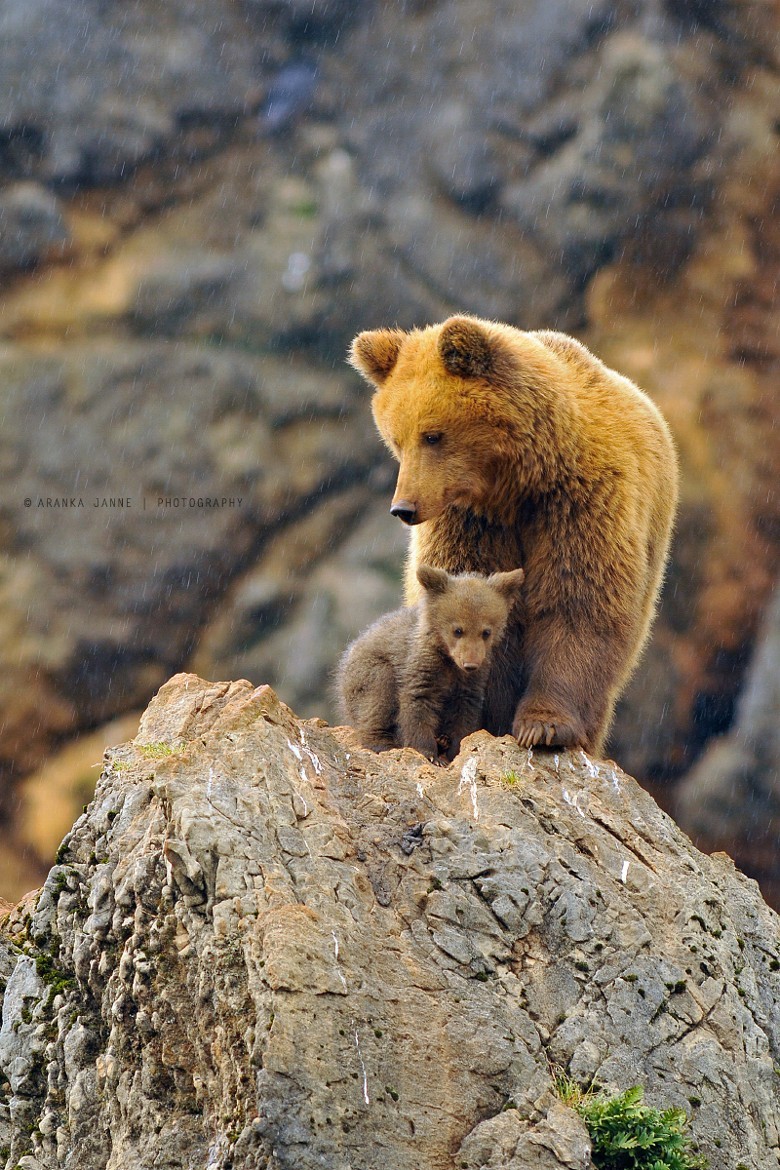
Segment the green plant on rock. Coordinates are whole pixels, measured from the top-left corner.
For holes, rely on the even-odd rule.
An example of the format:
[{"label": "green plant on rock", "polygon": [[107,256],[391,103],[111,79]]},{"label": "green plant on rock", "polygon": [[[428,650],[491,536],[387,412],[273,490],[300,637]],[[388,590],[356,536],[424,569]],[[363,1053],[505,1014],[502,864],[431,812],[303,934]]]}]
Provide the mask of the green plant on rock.
[{"label": "green plant on rock", "polygon": [[595,1170],[706,1170],[709,1162],[694,1151],[687,1131],[687,1117],[683,1110],[672,1108],[662,1111],[643,1104],[644,1090],[639,1085],[613,1096],[582,1089],[563,1073],[557,1073],[555,1079],[557,1092],[563,1101],[578,1113],[587,1127],[592,1142],[592,1162]]},{"label": "green plant on rock", "polygon": [[151,759],[163,759],[183,751],[185,746],[183,743],[171,744],[161,741],[137,745],[142,755]]}]

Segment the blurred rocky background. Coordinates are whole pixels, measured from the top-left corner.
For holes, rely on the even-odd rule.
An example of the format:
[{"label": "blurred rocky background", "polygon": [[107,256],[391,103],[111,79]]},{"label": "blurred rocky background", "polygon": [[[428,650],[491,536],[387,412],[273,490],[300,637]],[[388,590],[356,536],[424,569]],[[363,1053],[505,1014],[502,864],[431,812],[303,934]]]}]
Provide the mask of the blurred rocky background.
[{"label": "blurred rocky background", "polygon": [[572,332],[655,397],[674,429],[683,468],[684,500],[656,635],[620,709],[610,750],[708,848],[723,847],[780,902],[779,608],[770,604],[780,545],[778,390],[780,11],[771,0],[270,0],[7,0],[0,8],[0,467],[0,764],[2,768],[0,892],[12,899],[42,880],[60,839],[91,792],[104,746],[133,735],[135,714],[174,670],[271,683],[299,714],[331,716],[330,675],[341,648],[373,617],[398,603],[406,534],[387,512],[395,470],[375,437],[366,390],[343,364],[348,340],[363,327],[423,325],[459,311]]}]

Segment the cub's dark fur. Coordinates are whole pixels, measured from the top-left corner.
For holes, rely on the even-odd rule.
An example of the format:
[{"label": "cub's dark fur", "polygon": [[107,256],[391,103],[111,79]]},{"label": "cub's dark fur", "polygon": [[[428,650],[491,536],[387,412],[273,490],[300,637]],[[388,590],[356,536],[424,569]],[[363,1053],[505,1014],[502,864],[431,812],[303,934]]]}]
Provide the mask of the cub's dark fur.
[{"label": "cub's dark fur", "polygon": [[485,577],[472,573],[454,577],[443,570],[421,564],[416,574],[424,593],[416,606],[399,609],[378,620],[347,649],[340,663],[337,683],[343,719],[356,728],[363,745],[377,751],[410,746],[435,761],[440,753],[450,760],[457,754],[462,738],[483,727],[483,702],[491,655],[502,639],[511,610],[518,597],[524,574],[522,568]]}]

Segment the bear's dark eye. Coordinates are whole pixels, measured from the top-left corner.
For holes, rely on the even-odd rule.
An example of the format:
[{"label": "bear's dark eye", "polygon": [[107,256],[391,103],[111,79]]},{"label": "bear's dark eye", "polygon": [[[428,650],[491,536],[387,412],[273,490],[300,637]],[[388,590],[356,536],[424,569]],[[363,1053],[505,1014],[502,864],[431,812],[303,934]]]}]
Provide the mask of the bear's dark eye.
[{"label": "bear's dark eye", "polygon": [[443,437],[443,432],[430,432],[423,435],[423,441],[425,445],[434,446],[440,443]]},{"label": "bear's dark eye", "polygon": [[462,638],[464,630],[460,627],[455,627],[453,630],[453,634],[455,638]]},{"label": "bear's dark eye", "polygon": [[482,636],[483,640],[487,640],[490,636],[491,632],[492,632],[490,628],[485,628],[482,632]]}]

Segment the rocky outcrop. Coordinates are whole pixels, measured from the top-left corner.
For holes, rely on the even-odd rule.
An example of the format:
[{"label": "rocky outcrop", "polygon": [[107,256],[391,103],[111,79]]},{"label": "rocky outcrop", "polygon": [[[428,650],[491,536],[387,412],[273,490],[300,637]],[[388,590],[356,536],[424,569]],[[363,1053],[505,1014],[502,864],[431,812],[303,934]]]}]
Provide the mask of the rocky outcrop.
[{"label": "rocky outcrop", "polygon": [[714,741],[680,787],[675,799],[675,815],[683,826],[704,848],[725,850],[760,880],[768,898],[780,904],[780,882],[777,867],[777,848],[780,829],[780,625],[780,596],[778,592],[769,611],[739,704],[734,726],[728,735]]},{"label": "rocky outcrop", "polygon": [[1,954],[4,993],[0,1061],[5,1078],[0,1130],[5,1166],[32,1170],[167,1167],[378,1167],[586,1169],[590,1162],[587,1132],[553,1092],[553,1067],[617,1090],[641,1082],[650,1104],[685,1108],[694,1140],[716,1170],[776,1168],[780,1141],[780,921],[727,858],[701,855],[635,782],[610,763],[575,753],[531,753],[481,732],[469,739],[451,767],[436,769],[410,750],[377,756],[356,746],[351,731],[298,720],[269,689],[244,682],[213,684],[180,674],[164,686],[144,715],[136,740],[108,752],[95,799],[67,837],[43,889],[7,918]]},{"label": "rocky outcrop", "polygon": [[[118,20],[100,0],[11,0],[0,13],[0,69],[9,95],[0,122],[0,371],[9,401],[0,442],[0,525],[5,550],[0,565],[0,814],[15,817],[15,785],[72,737],[141,706],[174,669],[272,683],[299,712],[328,716],[331,669],[345,643],[379,613],[398,604],[404,533],[385,516],[393,468],[374,437],[365,395],[340,364],[355,331],[385,323],[420,324],[463,309],[529,326],[569,328],[653,395],[670,418],[683,459],[683,507],[656,638],[621,708],[611,749],[628,769],[663,794],[730,723],[778,565],[777,334],[777,8],[768,0],[589,2],[494,3],[488,21],[476,0],[350,4],[339,0],[139,1]],[[82,498],[84,510],[44,503]]]}]

